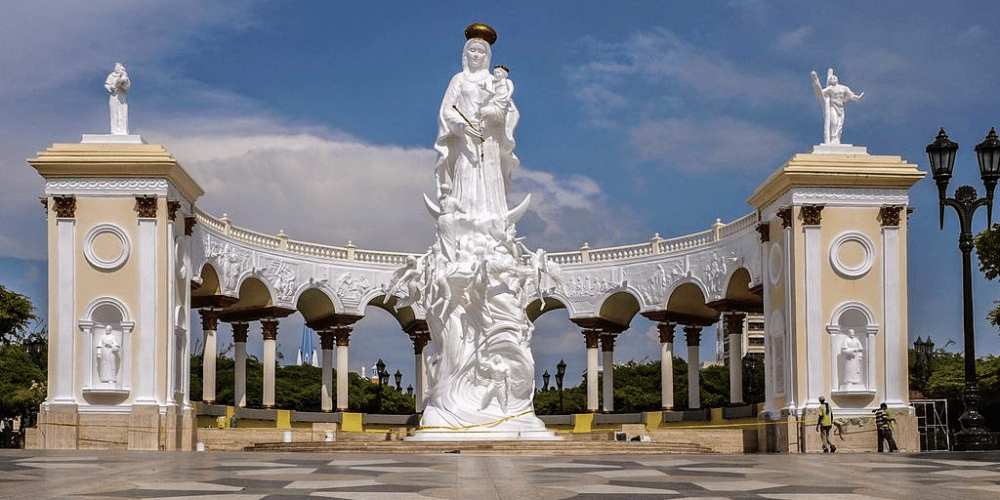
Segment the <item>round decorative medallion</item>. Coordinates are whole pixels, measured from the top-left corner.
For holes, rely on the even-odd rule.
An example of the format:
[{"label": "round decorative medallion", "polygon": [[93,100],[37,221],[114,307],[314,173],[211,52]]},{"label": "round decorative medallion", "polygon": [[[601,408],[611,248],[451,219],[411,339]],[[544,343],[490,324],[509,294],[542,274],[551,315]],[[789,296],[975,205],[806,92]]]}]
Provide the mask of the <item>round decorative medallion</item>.
[{"label": "round decorative medallion", "polygon": [[830,260],[833,267],[840,275],[847,277],[860,277],[868,273],[874,264],[875,258],[875,248],[873,242],[866,236],[860,232],[850,231],[838,235],[832,243],[830,249]]},{"label": "round decorative medallion", "polygon": [[130,244],[127,234],[118,226],[111,224],[99,224],[89,231],[84,240],[84,254],[89,263],[100,269],[111,270],[118,268],[127,260],[130,252]]},{"label": "round decorative medallion", "polygon": [[773,286],[777,286],[779,283],[781,278],[782,272],[783,257],[780,245],[775,244],[771,246],[771,248],[768,259],[768,276],[770,281]]}]

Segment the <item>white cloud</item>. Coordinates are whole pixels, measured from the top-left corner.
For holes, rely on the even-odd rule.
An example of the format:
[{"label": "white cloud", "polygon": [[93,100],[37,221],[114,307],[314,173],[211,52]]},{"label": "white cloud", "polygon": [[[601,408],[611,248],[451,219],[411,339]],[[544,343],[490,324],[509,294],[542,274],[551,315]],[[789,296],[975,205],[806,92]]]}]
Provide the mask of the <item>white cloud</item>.
[{"label": "white cloud", "polygon": [[792,148],[793,142],[781,131],[750,122],[726,117],[698,119],[675,118],[648,121],[630,130],[630,147],[640,160],[657,162],[672,169],[697,174],[709,174],[730,170],[746,170],[751,169],[765,171],[771,167]]},{"label": "white cloud", "polygon": [[810,37],[814,31],[811,26],[803,26],[781,35],[776,42],[776,47],[780,50],[786,52],[795,52],[800,50],[804,47],[806,39]]}]

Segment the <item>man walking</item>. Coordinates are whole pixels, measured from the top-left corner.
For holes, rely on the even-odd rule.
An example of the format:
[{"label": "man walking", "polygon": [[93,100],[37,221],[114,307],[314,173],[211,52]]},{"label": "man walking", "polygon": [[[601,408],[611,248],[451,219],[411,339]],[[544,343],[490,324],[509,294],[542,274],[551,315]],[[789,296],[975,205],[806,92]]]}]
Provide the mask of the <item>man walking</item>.
[{"label": "man walking", "polygon": [[821,441],[824,453],[830,452],[831,453],[836,451],[836,447],[830,441],[830,431],[833,425],[833,418],[829,403],[827,403],[824,396],[820,396],[819,399],[818,419],[816,429],[821,433]]},{"label": "man walking", "polygon": [[879,409],[874,410],[876,423],[878,444],[877,449],[878,452],[884,452],[883,441],[888,442],[889,452],[897,452],[898,448],[894,440],[891,427],[894,421],[894,419],[887,409],[886,403],[882,403]]}]

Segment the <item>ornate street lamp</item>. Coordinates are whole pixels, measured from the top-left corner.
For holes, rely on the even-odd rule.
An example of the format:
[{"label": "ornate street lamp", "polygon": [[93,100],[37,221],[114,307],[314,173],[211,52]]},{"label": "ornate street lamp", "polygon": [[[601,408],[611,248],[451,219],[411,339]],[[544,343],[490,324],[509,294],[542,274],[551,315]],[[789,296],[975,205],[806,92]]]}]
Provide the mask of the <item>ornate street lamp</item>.
[{"label": "ornate street lamp", "polygon": [[414,389],[412,385],[413,384],[409,385],[408,386],[406,392],[409,397],[413,397]]},{"label": "ornate street lamp", "polygon": [[934,142],[926,147],[933,176],[939,191],[940,224],[943,230],[944,206],[950,206],[956,210],[960,224],[959,248],[963,258],[963,288],[965,371],[965,386],[963,394],[966,409],[959,419],[963,429],[956,433],[956,450],[974,450],[995,449],[999,445],[996,434],[988,432],[984,424],[985,420],[978,410],[979,397],[975,367],[975,344],[973,311],[971,252],[975,244],[971,227],[974,212],[981,206],[987,206],[988,223],[992,225],[992,206],[994,190],[1000,175],[1000,140],[992,127],[984,141],[975,147],[982,180],[986,191],[986,198],[979,198],[974,187],[965,185],[958,188],[953,198],[946,197],[946,189],[952,174],[958,144],[950,140],[942,127]]},{"label": "ornate street lamp", "polygon": [[376,364],[376,374],[378,378],[378,383],[377,404],[378,412],[382,412],[382,396],[383,386],[388,384],[388,373],[385,369],[386,366],[383,360],[379,359]]},{"label": "ornate street lamp", "polygon": [[559,406],[560,414],[564,413],[563,412],[563,381],[566,369],[566,363],[561,359],[557,366],[556,380],[557,388],[559,392]]},{"label": "ornate street lamp", "polygon": [[542,376],[543,380],[543,386],[542,391],[546,393],[549,389],[549,385],[550,377],[551,377],[548,371],[546,370],[543,374]]},{"label": "ornate street lamp", "polygon": [[396,383],[396,389],[401,392],[402,392],[401,383],[402,378],[402,374],[399,369],[394,375],[395,385]]}]

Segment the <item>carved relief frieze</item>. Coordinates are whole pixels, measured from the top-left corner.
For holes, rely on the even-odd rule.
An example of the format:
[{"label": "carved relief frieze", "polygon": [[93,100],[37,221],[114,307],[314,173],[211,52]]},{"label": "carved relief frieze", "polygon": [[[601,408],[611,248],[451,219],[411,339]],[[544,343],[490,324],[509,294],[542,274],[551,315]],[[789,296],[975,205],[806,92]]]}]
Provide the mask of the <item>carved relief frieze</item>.
[{"label": "carved relief frieze", "polygon": [[659,305],[665,303],[667,291],[673,283],[685,276],[687,272],[686,263],[683,259],[676,259],[668,262],[651,265],[634,266],[627,268],[627,275],[635,277],[635,287],[639,290],[642,300],[648,305]]},{"label": "carved relief frieze", "polygon": [[211,240],[207,234],[204,242],[208,253],[208,259],[214,261],[221,274],[220,279],[225,291],[234,292],[240,276],[251,267],[252,253],[246,250],[226,242]]},{"label": "carved relief frieze", "polygon": [[604,269],[581,275],[576,275],[564,280],[564,289],[568,297],[573,298],[594,297],[614,288],[619,288],[626,284],[623,280],[617,280],[613,275],[615,270],[609,269]]},{"label": "carved relief frieze", "polygon": [[296,285],[298,277],[298,264],[276,259],[262,259],[261,266],[264,267],[263,275],[273,286],[277,300],[285,302],[291,301],[296,290]]},{"label": "carved relief frieze", "polygon": [[352,302],[356,304],[372,287],[370,280],[365,275],[356,275],[351,272],[345,272],[338,277],[336,284],[336,292],[343,300]]},{"label": "carved relief frieze", "polygon": [[717,297],[721,295],[723,286],[730,271],[735,268],[734,266],[739,260],[735,251],[725,249],[713,251],[708,258],[700,267],[700,272],[702,280],[707,289],[709,295]]}]

